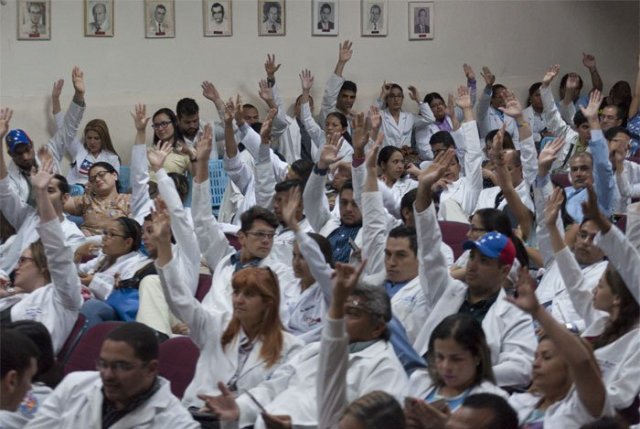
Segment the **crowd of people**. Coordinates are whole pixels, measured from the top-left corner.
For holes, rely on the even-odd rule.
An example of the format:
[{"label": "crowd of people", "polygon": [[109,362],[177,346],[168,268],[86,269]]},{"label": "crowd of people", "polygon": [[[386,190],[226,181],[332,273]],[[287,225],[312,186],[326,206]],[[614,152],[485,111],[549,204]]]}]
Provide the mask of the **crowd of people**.
[{"label": "crowd of people", "polygon": [[[358,84],[343,77],[354,46],[347,40],[340,45],[336,67],[326,83],[319,112],[314,109],[312,72],[304,68],[300,74],[301,91],[290,116],[278,90],[276,55],[268,54],[258,92],[268,113],[260,120],[260,109],[233,96],[226,101],[212,82],[202,82],[203,96],[215,104],[219,120],[202,121],[196,100],[185,98],[148,116],[144,103],[134,106],[128,190],[120,182],[121,162],[104,119],[90,119],[79,133],[86,109],[84,72],[76,66],[72,72],[73,99],[65,114],[61,108],[62,80],[55,82],[51,98],[57,130],[46,145],[31,141],[27,130],[11,129],[12,109],[0,108],[0,285],[1,361],[0,428],[61,428],[374,428],[453,429],[640,428],[640,201],[640,63],[634,87],[623,81],[613,84],[606,97],[594,55],[582,54],[592,85],[588,92],[580,75],[572,71],[559,79],[558,98],[554,89],[561,67],[552,64],[532,86],[524,103],[485,66],[478,81],[472,67],[464,64],[465,83],[446,98],[431,89],[423,98],[415,85],[405,89],[417,113],[404,109],[405,87],[386,81],[368,112],[354,111]],[[80,317],[90,329],[111,320],[123,322],[105,336],[93,371],[62,374],[56,358]],[[186,335],[200,351],[193,377],[180,399],[171,394],[170,381],[159,375],[159,344]],[[213,209],[211,175],[219,167],[228,178],[221,205]],[[469,228],[464,243],[456,242],[454,229]],[[71,163],[66,177],[60,174],[65,156]]]}]

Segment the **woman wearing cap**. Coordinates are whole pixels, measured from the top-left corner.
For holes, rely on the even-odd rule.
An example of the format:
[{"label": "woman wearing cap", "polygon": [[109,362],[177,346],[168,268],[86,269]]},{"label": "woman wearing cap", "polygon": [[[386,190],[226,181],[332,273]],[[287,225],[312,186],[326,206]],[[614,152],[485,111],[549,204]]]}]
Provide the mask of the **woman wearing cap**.
[{"label": "woman wearing cap", "polygon": [[[112,165],[117,172],[120,168],[120,159],[113,146],[107,125],[103,119],[93,119],[86,124],[83,134],[83,139],[74,138],[77,127],[73,129],[67,126],[64,121],[59,121],[60,112],[56,116],[56,122],[68,138],[61,140],[51,140],[48,144],[48,148],[59,164],[66,152],[71,158],[70,168],[66,178],[72,187],[72,195],[78,195],[84,193],[84,187],[87,183],[89,169],[95,162],[106,162]],[[72,73],[72,79],[75,92],[74,101],[65,115],[65,119],[78,117],[78,123],[82,118],[84,111],[83,105],[76,104],[75,101],[79,94],[84,94],[84,87],[83,72],[75,66]]]}]

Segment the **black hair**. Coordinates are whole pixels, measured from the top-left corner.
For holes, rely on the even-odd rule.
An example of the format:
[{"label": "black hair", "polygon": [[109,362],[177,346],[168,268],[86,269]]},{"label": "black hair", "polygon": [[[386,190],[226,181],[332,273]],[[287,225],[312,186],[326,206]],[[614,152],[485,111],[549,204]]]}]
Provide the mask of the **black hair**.
[{"label": "black hair", "polygon": [[391,230],[388,235],[388,238],[406,238],[409,242],[410,247],[416,257],[417,257],[418,252],[417,237],[415,228],[403,225],[399,225]]},{"label": "black hair", "polygon": [[[169,117],[170,122],[171,122],[174,129],[173,143],[174,148],[178,142],[183,140],[183,136],[178,126],[177,120],[177,116],[175,114],[171,109],[167,108],[161,108],[155,112],[152,118],[152,122],[158,115],[163,114]],[[155,146],[160,140],[157,136],[157,132],[154,132],[153,141]]]},{"label": "black hair", "polygon": [[171,171],[168,175],[172,180],[178,193],[180,200],[184,203],[188,195],[189,191],[189,183],[187,177],[183,174],[176,173]]},{"label": "black hair", "polygon": [[91,166],[88,171],[88,175],[90,178],[90,174],[93,169],[97,167],[101,167],[105,169],[107,172],[111,173],[115,173],[117,178],[115,184],[116,192],[119,193],[120,184],[119,179],[119,172],[115,169],[113,165],[107,162],[103,161],[99,161],[91,165]]},{"label": "black hair", "polygon": [[448,131],[438,131],[431,136],[429,143],[431,145],[439,144],[443,144],[447,148],[455,148],[456,146],[454,139]]},{"label": "black hair", "polygon": [[330,268],[334,268],[333,250],[329,241],[326,237],[316,233],[307,233],[308,237],[309,236],[317,243],[320,250],[324,257],[326,263],[332,267]]},{"label": "black hair", "polygon": [[327,114],[326,118],[333,117],[337,118],[340,122],[340,123],[344,130],[342,136],[347,142],[351,144],[352,140],[351,136],[348,131],[348,121],[345,115],[340,112],[336,111],[334,111],[328,114]]},{"label": "black hair", "polygon": [[254,222],[257,220],[261,220],[265,222],[271,226],[275,229],[280,224],[275,214],[269,210],[263,207],[258,206],[254,206],[244,212],[241,216],[241,226],[240,231],[245,232],[249,231],[252,227]]},{"label": "black hair", "polygon": [[349,80],[345,80],[343,83],[339,92],[346,91],[352,91],[355,93],[357,93],[357,86],[355,82]]},{"label": "black hair", "polygon": [[139,322],[127,322],[114,329],[106,336],[105,341],[108,340],[127,343],[134,351],[135,356],[144,362],[148,362],[159,358],[159,345],[157,337],[153,329]]},{"label": "black hair", "polygon": [[[560,81],[559,86],[560,94],[560,98],[564,98],[564,93],[566,86],[566,81],[567,83],[568,78],[571,73],[566,73],[568,74],[563,75]],[[577,73],[573,73],[578,79],[578,83],[577,92],[581,91],[583,87],[583,82],[582,77],[578,74]]]},{"label": "black hair", "polygon": [[183,98],[179,100],[176,106],[176,113],[178,117],[191,116],[199,113],[199,107],[195,100],[191,98]]},{"label": "black hair", "polygon": [[[277,22],[280,22],[280,19],[281,7],[279,3],[275,1],[268,1],[264,3],[263,8],[263,14],[264,18],[268,16],[269,10],[273,7],[277,8],[278,14],[278,18]],[[266,20],[268,19],[264,19],[264,22],[268,21]]]},{"label": "black hair", "polygon": [[329,13],[330,12],[332,11],[332,8],[330,4],[328,3],[323,3],[321,6],[320,11],[324,10],[325,9],[329,9]]},{"label": "black hair", "polygon": [[70,186],[66,178],[63,176],[59,174],[54,174],[54,178],[59,181],[58,182],[57,188],[61,193],[62,195],[69,194],[70,192]]},{"label": "black hair", "polygon": [[505,429],[518,429],[518,415],[505,399],[497,395],[488,393],[479,393],[468,396],[463,402],[461,406],[476,409],[487,409],[491,411],[493,415],[493,419],[481,427],[476,427],[476,429],[492,429],[496,428]]},{"label": "black hair", "polygon": [[492,92],[491,99],[493,99],[496,95],[497,91],[501,89],[505,89],[506,91],[506,87],[504,85],[500,84],[494,84],[492,87]]},{"label": "black hair", "polygon": [[244,109],[248,109],[252,108],[253,109],[258,110],[254,105],[249,103],[246,103],[242,105],[243,110]]},{"label": "black hair", "polygon": [[382,148],[378,154],[377,165],[381,167],[383,163],[387,163],[391,157],[395,152],[398,152],[402,154],[402,151],[398,148],[394,146],[389,145]]},{"label": "black hair", "polygon": [[401,213],[406,209],[413,211],[413,205],[416,199],[417,195],[417,188],[415,188],[405,193],[401,199],[400,207],[400,211],[402,217],[402,221],[406,223],[406,219],[404,219],[404,215]]},{"label": "black hair", "polygon": [[431,105],[431,102],[435,100],[440,100],[444,103],[446,104],[445,100],[444,99],[439,93],[435,92],[431,92],[431,93],[426,94],[423,100],[423,102],[427,103],[427,104]]},{"label": "black hair", "polygon": [[539,88],[541,87],[542,83],[540,82],[535,82],[529,87],[528,92],[527,106],[531,105],[530,99]]},{"label": "black hair", "polygon": [[[511,149],[515,150],[515,146],[511,135],[509,132],[505,131],[504,133],[503,144],[503,149]],[[498,133],[499,129],[495,129],[488,132],[485,138],[485,143],[487,144],[492,143],[493,139],[497,133]]]},{"label": "black hair", "polygon": [[575,114],[574,113],[573,121],[576,128],[583,124],[588,122],[581,110],[577,110]]},{"label": "black hair", "polygon": [[617,134],[621,133],[626,135],[630,138],[632,138],[632,136],[628,129],[624,127],[620,126],[616,126],[609,129],[604,133],[605,137],[608,141],[611,141]]},{"label": "black hair", "polygon": [[131,238],[132,242],[130,251],[136,251],[140,248],[141,242],[142,231],[141,227],[138,222],[133,219],[128,217],[123,216],[116,219],[115,220],[123,227],[126,238]]},{"label": "black hair", "polygon": [[57,365],[53,348],[51,336],[47,328],[40,322],[29,320],[19,320],[7,324],[3,327],[20,332],[32,340],[39,350],[39,356],[37,360],[38,369],[32,380],[34,382],[41,382],[49,387],[54,388],[62,379],[62,373],[61,368]]},{"label": "black hair", "polygon": [[352,190],[353,192],[353,182],[350,180],[346,180],[343,184],[339,191],[339,196],[341,195],[344,190]]},{"label": "black hair", "polygon": [[223,5],[221,3],[217,2],[216,2],[212,4],[211,9],[212,15],[213,13],[213,8],[216,7],[220,7],[222,10],[223,15],[225,11],[225,10]]},{"label": "black hair", "polygon": [[299,176],[301,181],[302,181],[304,186],[309,178],[315,164],[311,160],[299,159],[295,161],[290,165],[291,170]]},{"label": "black hair", "polygon": [[298,180],[283,180],[285,181],[278,182],[275,186],[275,191],[276,193],[289,191],[291,189],[296,188],[300,188],[301,193],[304,189],[304,186],[302,182]]},{"label": "black hair", "polygon": [[4,378],[10,371],[15,371],[21,376],[31,365],[31,358],[38,360],[40,353],[38,348],[30,338],[23,333],[13,329],[7,329],[3,327],[1,331],[0,340],[0,378]]},{"label": "black hair", "polygon": [[622,105],[612,104],[607,104],[604,108],[610,107],[616,109],[616,119],[622,121],[622,125],[625,125],[625,120],[627,115],[627,111],[626,107]]}]

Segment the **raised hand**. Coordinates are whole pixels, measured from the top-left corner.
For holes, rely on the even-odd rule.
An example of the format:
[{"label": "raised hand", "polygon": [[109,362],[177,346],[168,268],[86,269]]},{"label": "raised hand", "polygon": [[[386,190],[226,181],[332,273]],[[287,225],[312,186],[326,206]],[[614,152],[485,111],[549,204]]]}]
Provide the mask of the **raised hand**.
[{"label": "raised hand", "polygon": [[418,178],[419,184],[427,190],[431,191],[433,185],[437,183],[445,174],[450,164],[454,160],[455,152],[453,149],[448,149],[439,153],[431,164],[424,170],[423,170]]},{"label": "raised hand", "polygon": [[589,103],[586,108],[581,106],[580,107],[583,114],[588,121],[598,121],[598,113],[600,106],[602,102],[602,97],[600,91],[596,90],[593,90],[590,96]]},{"label": "raised hand", "polygon": [[85,93],[85,87],[84,76],[83,72],[79,67],[75,66],[72,71],[72,82],[76,93],[83,94]]},{"label": "raised hand", "polygon": [[345,40],[342,44],[339,45],[339,62],[346,63],[351,59],[353,52],[352,48],[352,44],[349,40]]},{"label": "raised hand", "polygon": [[162,142],[159,146],[155,146],[151,148],[147,151],[147,157],[149,161],[151,169],[156,172],[163,167],[165,161],[167,156],[172,152],[173,148],[172,143],[168,141]]},{"label": "raised hand", "polygon": [[542,80],[542,86],[544,87],[548,87],[553,80],[558,74],[560,71],[560,67],[558,64],[554,64],[547,70]]},{"label": "raised hand", "polygon": [[130,113],[133,119],[136,130],[141,131],[145,130],[150,118],[146,116],[146,105],[141,103],[135,104],[135,111]]},{"label": "raised hand", "polygon": [[364,113],[360,112],[355,115],[352,122],[352,131],[353,135],[352,142],[354,150],[354,156],[361,159],[364,155],[364,149],[367,143],[370,135],[366,132],[365,127],[366,123]]},{"label": "raised hand", "polygon": [[155,209],[151,210],[151,214],[153,225],[153,230],[150,235],[150,239],[157,247],[161,247],[163,244],[170,243],[171,239],[170,216],[166,204],[162,198],[159,196],[154,199]]},{"label": "raised hand", "polygon": [[281,210],[283,220],[286,226],[296,233],[299,229],[297,218],[297,213],[299,208],[301,196],[300,187],[292,187],[288,192],[287,199]]},{"label": "raised hand", "polygon": [[233,98],[229,98],[229,100],[225,103],[224,118],[224,122],[227,124],[231,124],[233,121],[235,114],[236,109],[234,103]]},{"label": "raised hand", "polygon": [[229,421],[234,421],[239,419],[240,411],[234,396],[232,392],[227,387],[223,382],[218,382],[218,388],[222,394],[217,396],[197,395],[201,400],[205,401],[206,407],[205,411],[209,411],[218,416],[220,420]]},{"label": "raised hand", "polygon": [[337,132],[327,136],[327,140],[321,151],[320,158],[318,162],[318,167],[321,169],[327,169],[330,165],[335,163],[341,160],[343,157],[338,155],[341,147],[343,143],[340,133]]},{"label": "raised hand", "polygon": [[9,108],[2,108],[0,111],[0,151],[2,150],[2,146],[4,138],[7,133],[9,129],[9,125],[13,114],[13,110]]},{"label": "raised hand", "polygon": [[566,83],[565,89],[574,93],[578,90],[579,84],[579,77],[578,75],[574,73],[570,73],[568,76]]},{"label": "raised hand", "polygon": [[381,90],[379,98],[384,101],[389,93],[391,88],[391,85],[386,82],[386,80],[382,83]]},{"label": "raised hand", "polygon": [[488,67],[484,66],[483,65],[481,75],[485,81],[487,87],[488,86],[493,86],[496,80],[495,76]]},{"label": "raised hand", "polygon": [[468,81],[473,81],[477,78],[473,69],[469,64],[465,63],[464,65],[463,63],[463,69],[466,77]]},{"label": "raised hand", "polygon": [[590,70],[594,68],[596,68],[596,59],[594,55],[586,53],[583,52],[583,56],[582,61],[584,66],[588,68]]},{"label": "raised hand", "polygon": [[300,74],[301,86],[303,91],[309,92],[313,85],[314,81],[314,79],[309,69],[304,69]]},{"label": "raised hand", "polygon": [[345,303],[344,302],[350,294],[356,287],[361,274],[363,271],[366,264],[366,260],[361,262],[358,266],[340,263],[336,263],[333,279],[333,299],[339,302]]},{"label": "raised hand", "polygon": [[462,109],[472,109],[472,103],[468,88],[465,86],[458,86],[458,93],[456,99],[455,98],[456,105]]},{"label": "raised hand", "polygon": [[551,169],[552,164],[556,159],[560,150],[561,150],[564,145],[564,136],[556,137],[551,143],[546,144],[539,154],[538,161],[538,176],[543,177],[547,175]]},{"label": "raised hand", "polygon": [[267,59],[264,64],[264,66],[267,76],[270,80],[275,78],[275,74],[279,69],[281,65],[282,64],[276,64],[275,55],[276,54],[267,54]]},{"label": "raised hand", "polygon": [[514,118],[521,116],[523,110],[521,104],[515,95],[512,91],[508,91],[507,94],[505,107],[499,107],[499,111],[500,110],[507,115]]},{"label": "raised hand", "polygon": [[277,113],[277,109],[273,108],[268,112],[266,119],[262,123],[260,131],[261,141],[262,145],[263,144],[269,145],[270,141],[272,125],[273,119]]},{"label": "raised hand", "polygon": [[245,123],[244,110],[242,101],[241,97],[238,93],[236,97],[235,112],[235,117],[236,123],[238,127],[242,127]]},{"label": "raised hand", "polygon": [[196,144],[196,158],[199,160],[204,160],[204,162],[209,159],[213,144],[213,131],[211,126],[208,122],[204,128],[203,132],[200,138]]},{"label": "raised hand", "polygon": [[208,81],[204,81],[201,85],[202,91],[202,95],[206,98],[215,103],[217,101],[221,99],[221,97],[218,91],[214,85],[214,84]]},{"label": "raised hand", "polygon": [[52,93],[51,95],[53,100],[59,100],[64,84],[64,79],[60,79],[56,81],[55,81],[53,85]]},{"label": "raised hand", "polygon": [[544,214],[544,223],[550,227],[554,227],[559,213],[561,209],[562,205],[564,201],[564,197],[562,189],[558,187],[554,187],[554,189],[552,193],[547,200],[545,207]]},{"label": "raised hand", "polygon": [[273,97],[272,88],[271,88],[266,80],[260,80],[259,83],[259,94],[260,98],[266,102],[268,104],[273,101]]},{"label": "raised hand", "polygon": [[418,104],[421,102],[419,93],[416,87],[411,85],[409,86],[408,87],[409,95],[412,100],[417,102]]},{"label": "raised hand", "polygon": [[379,133],[371,149],[367,155],[366,160],[366,168],[368,172],[368,175],[371,175],[375,176],[377,172],[377,163],[379,151],[381,147],[384,137],[384,133]]},{"label": "raised hand", "polygon": [[588,199],[582,203],[582,210],[586,219],[593,219],[598,225],[602,233],[606,233],[609,229],[611,225],[610,221],[603,215],[599,208],[597,195],[591,184],[586,186],[588,194]]},{"label": "raised hand", "polygon": [[534,282],[526,267],[521,267],[516,285],[516,297],[507,296],[505,299],[519,308],[523,311],[535,316],[540,307],[540,305],[534,291]]},{"label": "raised hand", "polygon": [[380,112],[377,106],[372,105],[370,108],[369,113],[369,118],[371,125],[372,130],[373,132],[377,132],[380,128],[381,127],[382,119]]},{"label": "raised hand", "polygon": [[51,180],[54,176],[53,169],[54,164],[52,158],[43,162],[42,162],[40,167],[37,171],[35,167],[32,168],[30,176],[31,185],[36,189],[41,190],[46,190]]},{"label": "raised hand", "polygon": [[50,162],[54,165],[53,157],[47,146],[41,146],[37,151],[37,156],[38,158],[41,163]]}]

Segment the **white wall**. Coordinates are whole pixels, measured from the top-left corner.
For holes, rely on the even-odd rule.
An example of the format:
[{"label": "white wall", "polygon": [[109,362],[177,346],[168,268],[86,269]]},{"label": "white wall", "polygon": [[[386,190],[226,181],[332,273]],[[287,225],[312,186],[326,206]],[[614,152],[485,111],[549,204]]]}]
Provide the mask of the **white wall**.
[{"label": "white wall", "polygon": [[70,70],[75,63],[85,71],[88,107],[84,121],[100,116],[108,122],[117,149],[127,163],[129,158],[128,148],[134,134],[129,112],[135,102],[146,102],[150,112],[161,106],[174,107],[177,100],[187,95],[199,101],[203,118],[212,117],[215,109],[200,94],[200,82],[212,80],[226,97],[239,91],[249,101],[263,107],[257,96],[257,81],[264,75],[263,64],[266,52],[274,52],[283,66],[276,77],[287,100],[292,102],[299,90],[298,72],[306,66],[316,74],[316,85],[313,92],[318,102],[324,84],[335,64],[339,40],[354,40],[354,55],[344,74],[359,84],[357,109],[366,109],[375,97],[383,80],[395,81],[403,85],[416,84],[424,95],[428,89],[446,93],[465,81],[461,66],[465,62],[472,64],[478,73],[482,65],[490,66],[500,82],[512,87],[523,96],[529,84],[540,79],[549,63],[561,63],[563,71],[576,70],[586,79],[588,74],[581,63],[581,53],[585,50],[596,55],[606,91],[614,81],[624,79],[634,83],[639,45],[639,9],[637,1],[436,1],[435,6],[435,41],[408,41],[408,0],[389,0],[389,35],[383,38],[360,38],[360,0],[340,0],[340,35],[336,37],[311,37],[311,6],[309,0],[286,0],[287,35],[283,37],[257,37],[257,0],[233,0],[233,36],[229,38],[206,38],[202,36],[202,4],[200,0],[176,0],[176,38],[145,40],[142,0],[115,0],[115,38],[84,38],[82,0],[52,0],[52,41],[16,41],[16,0],[8,0],[8,4],[0,7],[0,105],[15,109],[12,126],[26,129],[37,143],[44,143],[48,135],[49,98],[52,82],[61,76],[67,81],[62,101],[65,108],[71,97]]}]

